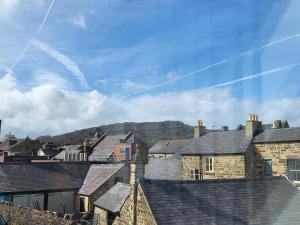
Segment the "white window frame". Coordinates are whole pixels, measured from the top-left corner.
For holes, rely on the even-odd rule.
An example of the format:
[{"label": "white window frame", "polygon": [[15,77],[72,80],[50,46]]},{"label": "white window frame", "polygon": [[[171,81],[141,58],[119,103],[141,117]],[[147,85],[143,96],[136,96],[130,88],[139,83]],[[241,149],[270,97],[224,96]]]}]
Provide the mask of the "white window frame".
[{"label": "white window frame", "polygon": [[204,161],[203,159],[204,165],[204,171],[207,173],[213,173],[214,171],[214,158],[210,156],[204,157]]},{"label": "white window frame", "polygon": [[[300,183],[300,176],[298,176],[298,173],[300,173],[300,170],[295,168],[289,170],[289,167],[288,170],[288,174],[293,173],[295,173],[296,179],[295,179],[291,177],[289,178],[293,180],[293,182],[298,183]],[[289,162],[289,160],[292,161],[299,161],[300,159],[288,159]],[[288,162],[287,162],[288,164],[290,163]]]},{"label": "white window frame", "polygon": [[[199,168],[195,168],[197,169],[190,169],[190,179],[193,180],[200,180],[200,177],[201,173]],[[195,177],[199,176],[198,177],[198,178]]]}]

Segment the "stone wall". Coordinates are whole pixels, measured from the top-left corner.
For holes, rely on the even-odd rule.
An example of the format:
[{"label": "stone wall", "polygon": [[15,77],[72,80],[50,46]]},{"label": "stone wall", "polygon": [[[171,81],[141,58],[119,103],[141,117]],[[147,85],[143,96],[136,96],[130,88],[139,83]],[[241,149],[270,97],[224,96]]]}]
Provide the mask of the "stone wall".
[{"label": "stone wall", "polygon": [[76,225],[77,223],[59,218],[54,215],[54,214],[47,212],[20,206],[14,205],[10,202],[0,201],[0,213],[3,218],[7,224],[8,225],[63,225]]},{"label": "stone wall", "polygon": [[119,215],[115,217],[115,219],[113,223],[113,225],[131,225],[133,224],[134,208],[134,202],[133,197],[132,195],[128,197],[128,198],[124,204]]},{"label": "stone wall", "polygon": [[291,143],[285,142],[287,143],[267,143],[255,144],[252,146],[253,150],[252,161],[252,165],[250,165],[252,177],[260,177],[264,175],[263,160],[272,160],[272,166],[273,176],[279,176],[287,172],[287,158],[299,158],[300,154],[300,142],[289,142]]},{"label": "stone wall", "polygon": [[203,175],[203,179],[222,179],[241,178],[245,178],[245,164],[244,155],[223,155],[219,156],[219,155],[213,157],[213,172],[204,172]]},{"label": "stone wall", "polygon": [[105,225],[109,224],[107,222],[107,211],[97,207],[94,208],[94,213],[97,214],[98,214],[98,218],[97,225]]},{"label": "stone wall", "polygon": [[183,180],[190,180],[190,170],[195,169],[199,169],[197,170],[202,171],[202,167],[201,156],[199,155],[193,155],[187,156],[189,155],[185,155],[181,157],[182,167],[181,176]]},{"label": "stone wall", "polygon": [[157,225],[157,224],[152,213],[145,196],[142,189],[139,184],[137,194],[137,225]]},{"label": "stone wall", "polygon": [[182,156],[182,180],[190,180],[190,170],[194,169],[198,169],[199,171],[203,171],[202,178],[205,179],[217,179],[240,178],[245,178],[245,166],[244,155],[225,155],[209,156],[213,158],[213,172],[205,172],[204,168],[203,159],[200,155],[188,155],[190,156],[184,155],[186,156]]}]

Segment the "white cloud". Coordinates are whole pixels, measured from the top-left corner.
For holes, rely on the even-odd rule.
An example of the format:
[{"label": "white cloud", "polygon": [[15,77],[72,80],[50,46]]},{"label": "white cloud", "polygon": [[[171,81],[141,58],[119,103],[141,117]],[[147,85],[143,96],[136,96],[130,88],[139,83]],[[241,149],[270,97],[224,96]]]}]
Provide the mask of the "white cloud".
[{"label": "white cloud", "polygon": [[175,71],[170,71],[167,75],[167,77],[166,75],[167,80],[172,81],[176,81],[176,80],[180,75]]},{"label": "white cloud", "polygon": [[39,70],[39,71],[34,72],[34,74],[33,85],[37,86],[41,85],[50,84],[55,86],[59,88],[68,89],[72,89],[73,87],[72,83],[61,76],[55,73],[51,73],[53,72]]},{"label": "white cloud", "polygon": [[72,21],[75,26],[82,28],[86,28],[86,23],[84,18],[80,13],[77,17],[73,18],[73,19]]},{"label": "white cloud", "polygon": [[3,15],[7,16],[11,15],[14,11],[15,9],[18,5],[20,1],[18,0],[0,0],[0,14]]},{"label": "white cloud", "polygon": [[149,86],[146,84],[140,83],[129,80],[127,80],[123,82],[122,81],[121,85],[124,89],[131,90],[135,90],[147,88]]},{"label": "white cloud", "polygon": [[180,120],[193,125],[197,119],[202,119],[209,128],[213,125],[219,127],[225,124],[235,128],[236,124],[244,122],[248,113],[258,113],[263,122],[268,123],[276,119],[288,119],[292,126],[300,125],[300,97],[290,98],[282,98],[260,104],[250,100],[242,101],[232,96],[229,88],[225,88],[207,89],[188,91],[180,93],[165,93],[153,96],[147,95],[123,100],[104,95],[96,91],[84,92],[79,92],[63,89],[50,82],[50,83],[42,82],[38,85],[26,91],[19,88],[16,80],[13,75],[8,73],[0,79],[0,97],[1,101],[0,114],[0,118],[4,120],[4,124],[6,124],[26,130],[30,133],[43,134],[56,134],[63,133],[82,128],[118,122],[131,121],[141,122],[146,121]]},{"label": "white cloud", "polygon": [[37,40],[33,40],[31,43],[32,45],[42,51],[43,51],[54,59],[58,62],[64,65],[69,71],[73,73],[73,75],[77,77],[83,87],[87,88],[88,86],[85,76],[76,63],[77,62],[75,62],[67,56],[48,45],[47,44]]},{"label": "white cloud", "polygon": [[97,79],[96,82],[100,84],[106,85],[107,84],[107,80],[105,79]]}]

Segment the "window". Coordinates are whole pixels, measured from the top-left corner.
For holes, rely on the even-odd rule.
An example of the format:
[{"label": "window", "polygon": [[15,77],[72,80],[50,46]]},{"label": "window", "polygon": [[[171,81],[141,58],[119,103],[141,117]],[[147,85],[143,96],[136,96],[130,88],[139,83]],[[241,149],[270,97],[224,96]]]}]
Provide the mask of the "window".
[{"label": "window", "polygon": [[211,157],[205,157],[204,160],[204,166],[205,172],[213,172],[213,158]]},{"label": "window", "polygon": [[264,176],[272,176],[272,160],[264,160],[263,163],[264,172]]},{"label": "window", "polygon": [[193,181],[195,178],[195,176],[193,168],[191,171],[190,169],[190,177]]},{"label": "window", "polygon": [[200,180],[200,170],[198,169],[191,169],[190,172],[190,179],[193,180]]},{"label": "window", "polygon": [[115,183],[119,182],[123,182],[124,178],[123,180],[123,177],[115,177],[114,180]]},{"label": "window", "polygon": [[288,160],[288,177],[293,180],[296,181],[300,181],[300,159],[291,159],[293,160]]}]

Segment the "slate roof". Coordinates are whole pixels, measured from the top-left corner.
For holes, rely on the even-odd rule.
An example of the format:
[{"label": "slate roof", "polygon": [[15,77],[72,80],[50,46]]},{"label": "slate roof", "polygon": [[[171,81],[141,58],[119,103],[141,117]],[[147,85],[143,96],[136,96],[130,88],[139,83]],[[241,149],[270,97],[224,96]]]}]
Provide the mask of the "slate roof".
[{"label": "slate roof", "polygon": [[88,170],[91,164],[85,163],[52,163],[10,163],[0,164],[0,193],[21,192],[41,191],[48,190],[76,189],[79,189],[83,183]]},{"label": "slate roof", "polygon": [[117,172],[122,168],[124,167],[124,164],[93,164],[90,168],[87,175],[85,180],[79,192],[80,195],[90,196],[92,194],[102,185]]},{"label": "slate roof", "polygon": [[125,139],[127,136],[127,134],[123,134],[125,135],[109,135],[105,136],[103,140],[98,144],[95,146],[92,153],[89,157],[89,161],[106,161],[113,153],[114,149],[114,145],[121,142],[120,141],[121,139]]},{"label": "slate roof", "polygon": [[51,158],[56,155],[58,155],[56,154],[60,151],[57,149],[39,149],[39,151],[42,151],[47,157],[48,155],[50,159]]},{"label": "slate roof", "polygon": [[66,145],[68,146],[64,146],[62,151],[53,157],[54,158],[56,159],[60,159],[64,160],[65,158],[65,153],[79,153],[82,151],[79,148],[82,146],[80,145]]},{"label": "slate roof", "polygon": [[166,180],[180,180],[181,178],[181,161],[177,159],[150,159],[148,163],[145,167],[145,178],[149,179]]},{"label": "slate roof", "polygon": [[122,210],[121,209],[129,195],[130,191],[130,186],[131,185],[119,182],[115,185],[102,196],[94,202],[94,205],[101,208],[111,212],[114,213],[118,213]]},{"label": "slate roof", "polygon": [[255,136],[253,141],[254,143],[273,142],[281,142],[296,141],[300,141],[300,127],[295,127],[297,128],[287,128],[275,129],[273,128],[267,129]]},{"label": "slate roof", "polygon": [[245,131],[241,130],[235,130],[231,131],[227,131],[209,132],[198,138],[188,139],[164,140],[160,141],[153,146],[149,151],[149,153],[169,153],[192,154],[233,154],[244,153],[248,148],[251,142],[251,139],[246,137]]},{"label": "slate roof", "polygon": [[140,183],[154,217],[158,225],[191,225],[212,224],[216,225],[235,224],[255,224],[259,225],[262,224],[266,225],[271,224],[299,224],[300,218],[300,191],[294,186],[284,177],[271,177],[271,178],[251,180],[220,180],[194,181],[172,181],[142,180]]}]

